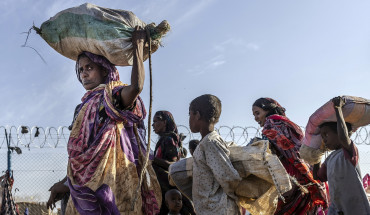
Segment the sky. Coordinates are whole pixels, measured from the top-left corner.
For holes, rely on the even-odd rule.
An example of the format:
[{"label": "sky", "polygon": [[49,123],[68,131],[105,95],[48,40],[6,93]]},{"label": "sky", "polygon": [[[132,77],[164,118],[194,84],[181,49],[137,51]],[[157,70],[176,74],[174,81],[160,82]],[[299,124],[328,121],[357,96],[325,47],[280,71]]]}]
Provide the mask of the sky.
[{"label": "sky", "polygon": [[[370,98],[370,12],[370,1],[319,0],[301,1],[290,0],[268,1],[243,0],[237,1],[213,0],[122,0],[92,1],[90,3],[109,8],[130,10],[146,23],[168,20],[171,26],[171,30],[162,41],[164,46],[153,54],[153,111],[166,110],[172,112],[177,124],[188,125],[188,107],[193,98],[208,93],[218,96],[222,102],[222,112],[219,125],[236,126],[258,126],[253,117],[251,109],[254,101],[261,97],[272,97],[287,109],[287,116],[293,121],[302,126],[306,125],[310,115],[322,105],[332,98],[339,95],[348,95]],[[78,0],[53,1],[49,0],[1,0],[0,5],[0,72],[1,112],[0,125],[54,126],[69,125],[72,120],[74,109],[84,94],[85,90],[76,78],[74,68],[75,62],[57,53],[38,35],[33,31],[29,36],[28,45],[36,49],[45,60],[46,65],[33,49],[20,47],[24,44],[27,35],[21,33],[28,31],[33,24],[38,27],[59,11],[85,3]],[[148,62],[145,62],[146,74],[144,89],[141,95],[146,106],[149,107],[149,83]],[[129,84],[131,67],[118,67],[122,81]]]}]

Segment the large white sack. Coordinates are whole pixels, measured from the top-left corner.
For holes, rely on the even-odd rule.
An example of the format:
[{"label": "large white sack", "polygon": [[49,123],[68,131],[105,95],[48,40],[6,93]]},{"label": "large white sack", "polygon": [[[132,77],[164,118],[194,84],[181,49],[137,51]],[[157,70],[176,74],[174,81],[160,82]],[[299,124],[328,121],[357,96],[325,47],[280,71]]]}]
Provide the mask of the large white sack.
[{"label": "large white sack", "polygon": [[[76,61],[78,55],[83,51],[87,51],[95,54],[104,56],[112,63],[119,66],[125,66],[132,65],[133,60],[131,36],[135,26],[139,26],[149,29],[152,40],[152,52],[156,51],[160,45],[161,38],[165,33],[169,31],[170,27],[166,20],[156,27],[154,23],[147,25],[137,17],[133,13],[129,11],[105,8],[90,3],[86,3],[77,7],[69,8],[58,13],[42,24],[40,28],[33,27],[51,47],[64,56]],[[148,59],[148,46],[144,51],[144,59]]]}]

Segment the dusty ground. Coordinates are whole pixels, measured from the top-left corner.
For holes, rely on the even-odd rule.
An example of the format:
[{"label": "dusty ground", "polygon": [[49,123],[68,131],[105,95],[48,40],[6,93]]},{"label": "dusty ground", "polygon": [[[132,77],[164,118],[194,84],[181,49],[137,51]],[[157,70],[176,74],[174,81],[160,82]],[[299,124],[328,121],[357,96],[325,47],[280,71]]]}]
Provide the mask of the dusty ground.
[{"label": "dusty ground", "polygon": [[24,213],[27,207],[28,208],[29,214],[32,215],[57,215],[61,214],[59,210],[57,213],[53,213],[46,208],[46,203],[30,202],[17,202],[16,204],[18,207],[20,214],[24,214]]}]

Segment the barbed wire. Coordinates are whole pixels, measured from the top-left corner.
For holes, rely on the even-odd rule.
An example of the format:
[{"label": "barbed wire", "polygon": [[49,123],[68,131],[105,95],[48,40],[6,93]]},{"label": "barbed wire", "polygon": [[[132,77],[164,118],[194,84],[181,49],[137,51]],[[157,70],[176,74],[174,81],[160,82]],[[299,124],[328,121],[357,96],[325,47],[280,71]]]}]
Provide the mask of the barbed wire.
[{"label": "barbed wire", "polygon": [[[16,202],[47,202],[49,195],[48,189],[56,182],[64,178],[66,174],[66,167],[68,163],[68,154],[66,150],[70,132],[66,126],[55,127],[27,126],[0,126],[0,169],[3,173],[8,168],[7,163],[7,146],[5,134],[5,130],[7,131],[11,146],[22,148],[21,154],[15,153],[11,157],[11,168],[15,181],[13,187],[18,191],[14,194]],[[232,141],[239,145],[246,145],[255,137],[261,137],[261,133],[262,129],[254,126],[224,126],[216,127],[216,131],[222,136],[225,141]],[[370,126],[359,128],[352,136],[352,138],[356,144],[363,144],[370,145]],[[191,132],[188,126],[182,125],[178,125],[179,133],[183,133],[186,137],[183,143],[184,147],[188,149],[188,142],[192,139],[201,139],[200,134]],[[361,150],[361,171],[366,173],[370,172],[370,147]],[[153,150],[158,140],[158,136],[153,136],[151,147]],[[25,148],[30,150],[23,150]]]},{"label": "barbed wire", "polygon": [[[32,148],[58,148],[60,147],[65,148],[67,145],[70,132],[67,126],[51,127],[31,126],[0,126],[0,149],[3,149],[7,147],[5,133],[5,129],[6,129],[10,138],[10,146]],[[246,145],[253,137],[261,137],[261,129],[253,126],[229,126],[223,125],[216,128],[216,131],[223,137],[225,141],[232,141],[239,145]],[[360,127],[351,137],[355,144],[360,145],[364,144],[366,145],[370,145],[370,126]],[[178,125],[179,133],[183,133],[186,137],[183,143],[185,147],[191,139],[199,139],[201,138],[199,134],[192,133],[188,127],[184,125]],[[154,135],[151,146],[154,146],[158,139],[158,136]]]},{"label": "barbed wire", "polygon": [[67,126],[53,127],[46,127],[46,128],[39,126],[35,126],[31,127],[27,126],[0,126],[0,149],[7,148],[5,130],[7,130],[9,136],[10,146],[16,147],[37,148],[49,148],[66,147],[69,139],[70,132]]}]

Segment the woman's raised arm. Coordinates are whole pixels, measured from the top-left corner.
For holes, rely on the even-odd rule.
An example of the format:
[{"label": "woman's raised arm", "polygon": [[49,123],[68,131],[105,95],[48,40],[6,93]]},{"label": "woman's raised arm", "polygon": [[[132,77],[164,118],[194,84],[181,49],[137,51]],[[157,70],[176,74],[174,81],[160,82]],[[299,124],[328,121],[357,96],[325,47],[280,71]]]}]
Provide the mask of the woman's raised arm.
[{"label": "woman's raised arm", "polygon": [[145,71],[143,61],[143,51],[145,43],[146,33],[140,26],[136,26],[134,31],[132,35],[133,53],[133,63],[131,77],[131,83],[129,86],[122,88],[121,95],[123,106],[125,108],[132,106],[141,92],[143,88],[145,77]]}]

